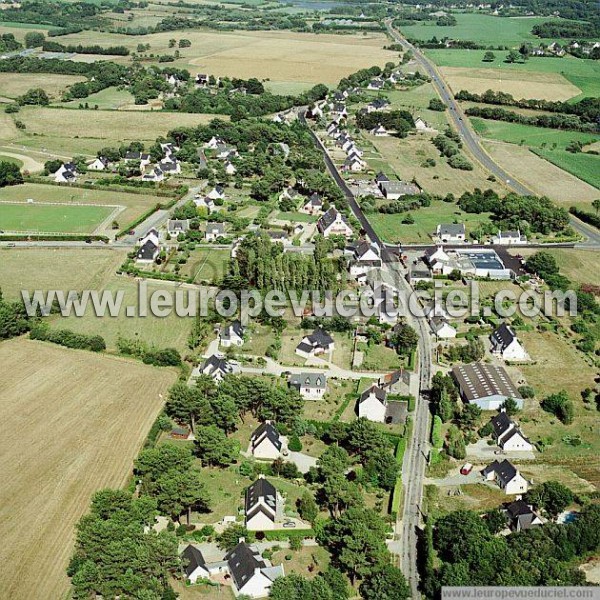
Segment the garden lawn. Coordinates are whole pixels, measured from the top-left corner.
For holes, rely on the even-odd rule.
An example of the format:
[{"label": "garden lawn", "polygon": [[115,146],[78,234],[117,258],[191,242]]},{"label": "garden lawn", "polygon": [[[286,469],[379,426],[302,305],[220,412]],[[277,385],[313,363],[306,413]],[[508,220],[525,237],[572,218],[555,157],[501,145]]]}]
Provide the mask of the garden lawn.
[{"label": "garden lawn", "polygon": [[24,232],[31,233],[35,232],[52,233],[72,233],[76,234],[91,233],[114,211],[114,207],[70,205],[34,204],[19,203],[21,204],[0,203],[0,230],[8,232]]}]

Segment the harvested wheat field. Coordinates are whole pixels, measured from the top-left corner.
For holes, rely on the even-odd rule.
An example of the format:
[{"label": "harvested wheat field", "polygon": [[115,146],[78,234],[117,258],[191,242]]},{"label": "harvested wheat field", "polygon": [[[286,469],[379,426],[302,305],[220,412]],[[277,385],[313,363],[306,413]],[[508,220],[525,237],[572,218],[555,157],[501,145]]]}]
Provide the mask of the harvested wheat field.
[{"label": "harvested wheat field", "polygon": [[454,93],[464,89],[470,92],[480,94],[490,89],[511,94],[517,99],[530,98],[563,101],[578,95],[582,91],[558,73],[551,73],[516,71],[509,71],[505,69],[480,69],[457,67],[442,67],[441,70]]},{"label": "harvested wheat field", "polygon": [[155,368],[121,358],[67,349],[22,338],[0,343],[0,416],[4,432],[0,439],[1,464],[0,469],[0,540],[0,597],[13,600],[60,599],[68,592],[69,582],[65,572],[72,552],[75,524],[87,510],[91,496],[95,491],[108,486],[120,487],[126,483],[131,471],[132,463],[163,403],[163,396],[177,376],[173,370]]},{"label": "harvested wheat field", "polygon": [[41,87],[52,97],[56,97],[69,86],[81,81],[85,81],[86,77],[68,75],[52,74],[4,73],[0,73],[0,87],[3,95],[11,98],[15,98],[25,93],[32,88]]},{"label": "harvested wheat field", "polygon": [[592,201],[598,198],[599,193],[597,189],[530,151],[527,147],[500,142],[485,141],[484,146],[489,155],[502,167],[537,194],[545,195],[568,208],[573,205],[589,208]]}]

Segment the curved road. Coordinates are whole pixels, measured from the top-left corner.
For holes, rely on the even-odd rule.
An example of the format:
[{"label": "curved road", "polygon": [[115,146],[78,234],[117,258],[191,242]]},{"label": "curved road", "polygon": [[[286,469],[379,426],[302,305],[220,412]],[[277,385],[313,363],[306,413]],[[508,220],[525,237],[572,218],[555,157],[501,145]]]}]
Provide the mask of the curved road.
[{"label": "curved road", "polygon": [[[435,65],[418,49],[401,36],[399,32],[392,27],[391,20],[387,19],[385,23],[388,32],[392,38],[406,49],[412,52],[416,61],[420,64],[432,81],[434,87],[443,101],[449,108],[448,113],[453,124],[460,135],[465,146],[481,165],[519,195],[536,195],[533,191],[514,178],[494,161],[483,148],[478,137],[468,124],[468,120],[443,77]],[[585,227],[581,221],[571,218],[571,226],[588,240],[577,246],[590,249],[600,249],[600,232],[592,228]]]}]

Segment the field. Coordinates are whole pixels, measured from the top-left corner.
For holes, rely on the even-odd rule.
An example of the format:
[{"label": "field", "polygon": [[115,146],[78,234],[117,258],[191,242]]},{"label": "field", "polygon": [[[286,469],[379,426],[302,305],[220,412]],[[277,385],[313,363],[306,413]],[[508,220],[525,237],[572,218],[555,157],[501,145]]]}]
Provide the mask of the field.
[{"label": "field", "polygon": [[3,542],[0,551],[0,596],[4,598],[62,598],[68,590],[68,580],[65,572],[72,550],[75,523],[87,511],[91,495],[102,487],[122,487],[129,478],[133,460],[163,403],[163,395],[176,377],[174,371],[154,368],[136,362],[19,339],[0,343],[0,359],[3,365],[0,375],[0,405],[2,409],[3,434],[0,440],[2,457],[1,478],[5,484],[0,491],[0,532]]},{"label": "field", "polygon": [[[600,274],[598,270],[597,255],[591,251],[571,249],[561,249],[549,248],[545,250],[554,256],[560,269],[561,273],[573,281],[582,284],[591,284],[600,285]],[[526,257],[534,253],[534,250],[526,250],[520,249],[518,253]]]},{"label": "field", "polygon": [[[286,32],[223,32],[186,30],[181,36],[191,41],[191,48],[181,49],[182,57],[170,65],[188,69],[192,73],[203,72],[216,75],[247,78],[251,77],[289,84],[336,84],[341,78],[362,68],[366,68],[376,64],[381,66],[396,57],[396,53],[381,49],[386,42],[384,35],[375,33],[343,35],[318,34]],[[103,45],[124,45],[135,51],[137,43],[149,43],[154,54],[172,54],[167,42],[173,37],[172,31],[142,36],[131,36],[103,33]],[[82,32],[61,37],[62,44],[72,44],[97,42],[94,32]]]},{"label": "field", "polygon": [[0,94],[1,96],[13,99],[23,94],[32,88],[41,87],[52,97],[57,97],[67,87],[80,81],[85,81],[86,77],[81,77],[68,75],[50,74],[31,74],[9,73],[0,73]]},{"label": "field", "polygon": [[0,284],[5,298],[14,299],[19,298],[21,289],[34,290],[63,289],[61,290],[100,288],[108,282],[125,258],[126,250],[114,250],[91,248],[69,248],[53,249],[32,247],[28,248],[0,249],[0,261],[2,265],[2,277]]},{"label": "field", "polygon": [[107,206],[56,205],[54,204],[0,203],[0,230],[7,232],[84,233],[93,233],[103,221],[108,218],[115,208]]},{"label": "field", "polygon": [[127,90],[120,90],[114,87],[110,87],[94,94],[89,95],[83,100],[73,100],[69,102],[58,104],[62,107],[77,108],[81,102],[87,102],[92,107],[97,106],[101,110],[117,110],[126,107],[134,107],[134,96]]},{"label": "field", "polygon": [[[485,50],[427,50],[426,55],[442,68],[444,75],[452,75],[453,71],[447,71],[446,67],[455,67],[463,68],[463,73],[473,77],[473,69],[480,71],[485,71],[485,79],[503,79],[503,91],[512,91],[506,88],[505,81],[519,76],[521,83],[521,93],[515,93],[517,97],[539,98],[544,91],[539,82],[531,79],[538,73],[561,75],[588,96],[596,96],[600,94],[600,67],[595,61],[575,58],[570,56],[561,58],[533,57],[524,63],[515,63],[511,64],[504,62],[505,52],[495,51],[497,59],[494,63],[483,63],[482,60]],[[449,81],[455,92],[460,88],[454,90],[454,83]]]},{"label": "field", "polygon": [[584,144],[591,144],[600,139],[600,135],[573,131],[569,131],[505,122],[474,117],[470,119],[474,129],[480,136],[516,144],[522,144],[530,146],[545,147],[555,145],[563,149],[572,141],[580,141]]},{"label": "field", "polygon": [[431,243],[431,234],[435,231],[437,224],[444,223],[463,222],[466,226],[467,234],[478,227],[480,223],[487,221],[489,216],[487,213],[479,214],[464,213],[453,203],[434,201],[429,207],[421,208],[410,213],[416,222],[410,225],[401,223],[406,213],[393,214],[371,213],[366,216],[378,234],[385,241],[394,243],[400,241],[407,244],[414,243]]},{"label": "field", "polygon": [[215,115],[209,115],[143,111],[81,111],[72,109],[27,107],[21,110],[18,118],[26,124],[25,139],[21,143],[35,147],[47,147],[56,152],[64,151],[71,156],[76,153],[95,154],[98,149],[106,145],[119,145],[132,141],[154,142],[156,138],[176,127],[190,127],[209,122]]},{"label": "field", "polygon": [[485,45],[500,45],[515,46],[525,42],[538,42],[542,41],[531,33],[533,26],[548,21],[545,17],[531,18],[512,18],[498,17],[473,13],[454,13],[458,25],[452,26],[437,26],[435,21],[425,21],[420,24],[400,27],[401,31],[406,37],[427,40],[435,36],[440,40],[445,37],[476,42]]},{"label": "field", "polygon": [[[596,188],[600,189],[600,157],[596,155],[581,153],[576,154],[562,150],[557,150],[542,149],[534,151],[540,156]],[[600,191],[597,196],[600,197]]]},{"label": "field", "polygon": [[[433,145],[431,141],[431,136],[427,134],[416,134],[404,139],[399,139],[392,137],[382,137],[364,136],[374,145],[379,155],[372,159],[366,152],[364,158],[373,170],[394,173],[403,180],[410,181],[415,178],[421,188],[430,193],[444,196],[448,193],[460,195],[466,191],[471,191],[477,187],[482,189],[491,188],[501,192],[505,189],[499,184],[487,180],[488,175],[477,162],[467,156],[474,166],[473,171],[464,171],[451,168]],[[429,157],[436,162],[436,167],[422,168],[421,164]]]},{"label": "field", "polygon": [[[94,205],[117,205],[122,206],[126,209],[117,216],[117,220],[122,227],[131,222],[161,201],[165,203],[167,199],[152,195],[151,192],[140,194],[110,191],[101,189],[92,190],[83,188],[27,183],[22,185],[2,188],[0,192],[0,201],[23,202],[31,198],[36,202],[77,203],[89,205],[91,210]],[[24,206],[22,210],[30,208],[32,206]]]},{"label": "field", "polygon": [[[538,156],[526,146],[490,141],[483,141],[484,148],[497,163],[537,194],[545,195],[558,202],[563,203],[567,208],[573,205],[589,209],[590,202],[599,197],[598,189],[562,169],[562,163],[554,164]],[[562,150],[546,151],[554,155],[569,154]]]},{"label": "field", "polygon": [[565,78],[562,74],[554,73],[513,71],[483,68],[486,63],[469,68],[455,67],[443,67],[442,71],[449,85],[455,94],[463,89],[475,93],[482,94],[489,89],[509,93],[518,99],[525,97],[541,99],[566,101],[580,93],[580,88]]},{"label": "field", "polygon": [[181,273],[190,277],[194,277],[194,281],[197,283],[204,281],[212,282],[221,279],[225,273],[231,253],[227,250],[209,249],[198,249],[193,251],[187,263],[182,266]]}]

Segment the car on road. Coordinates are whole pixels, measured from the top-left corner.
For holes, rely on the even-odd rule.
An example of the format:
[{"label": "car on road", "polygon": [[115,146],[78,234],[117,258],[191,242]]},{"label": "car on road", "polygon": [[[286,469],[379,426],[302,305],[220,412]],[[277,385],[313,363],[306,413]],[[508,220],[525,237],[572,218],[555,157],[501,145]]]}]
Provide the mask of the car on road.
[{"label": "car on road", "polygon": [[472,472],[473,466],[474,465],[470,463],[466,463],[461,467],[460,471],[461,475],[468,475]]},{"label": "car on road", "polygon": [[287,521],[283,523],[283,528],[294,528],[296,527],[296,523],[292,521]]},{"label": "car on road", "polygon": [[8,242],[7,247],[16,247],[16,244],[13,242],[9,243]]}]

